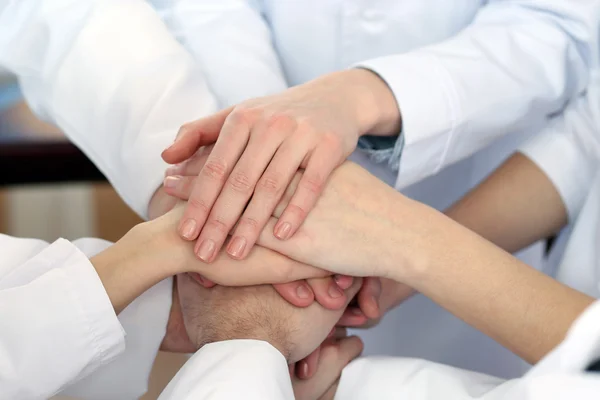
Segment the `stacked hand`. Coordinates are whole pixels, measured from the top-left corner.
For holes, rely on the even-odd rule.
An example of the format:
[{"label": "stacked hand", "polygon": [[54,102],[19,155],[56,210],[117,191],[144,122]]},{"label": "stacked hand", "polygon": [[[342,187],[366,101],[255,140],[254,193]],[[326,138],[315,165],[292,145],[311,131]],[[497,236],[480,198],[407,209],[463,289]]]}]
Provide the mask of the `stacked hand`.
[{"label": "stacked hand", "polygon": [[183,126],[174,144],[163,153],[163,158],[170,164],[181,162],[192,156],[201,146],[215,143],[214,149],[198,176],[179,226],[179,234],[187,240],[197,240],[195,250],[199,258],[207,262],[214,260],[231,231],[233,235],[226,250],[233,258],[242,259],[247,256],[298,168],[304,168],[305,172],[273,231],[278,238],[284,240],[293,236],[315,204],[333,170],[344,161],[355,148],[360,135],[368,133],[394,133],[399,127],[399,113],[393,95],[385,83],[375,74],[366,70],[349,70],[328,75],[278,94],[248,101]]}]

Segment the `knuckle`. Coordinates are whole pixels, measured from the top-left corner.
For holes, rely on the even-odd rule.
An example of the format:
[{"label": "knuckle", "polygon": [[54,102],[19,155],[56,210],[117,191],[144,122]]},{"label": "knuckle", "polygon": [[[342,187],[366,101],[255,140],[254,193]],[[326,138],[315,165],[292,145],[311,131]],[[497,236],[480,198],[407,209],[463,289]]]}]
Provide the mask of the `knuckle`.
[{"label": "knuckle", "polygon": [[287,212],[294,216],[297,220],[301,221],[305,219],[308,213],[305,209],[299,206],[294,204],[289,204],[286,210],[286,212]]},{"label": "knuckle", "polygon": [[193,197],[189,199],[188,204],[191,208],[200,212],[205,215],[210,211],[210,208],[208,204],[202,199],[201,199]]},{"label": "knuckle", "polygon": [[209,159],[206,163],[202,169],[202,175],[213,180],[221,182],[225,179],[225,176],[227,172],[227,166],[225,162],[221,160],[215,159]]},{"label": "knuckle", "polygon": [[246,173],[240,172],[234,172],[230,177],[228,181],[230,188],[237,192],[248,193],[252,188],[252,184],[250,179]]},{"label": "knuckle", "polygon": [[252,106],[248,104],[241,104],[236,106],[232,112],[229,117],[234,124],[250,124],[256,121],[260,116],[263,112],[258,108]]},{"label": "knuckle", "polygon": [[304,189],[313,194],[318,194],[322,191],[324,184],[324,179],[316,174],[309,175],[304,175],[304,176],[299,185]]},{"label": "knuckle", "polygon": [[258,183],[258,190],[263,193],[274,195],[280,192],[281,188],[280,180],[277,176],[273,175],[268,175],[261,178]]},{"label": "knuckle", "polygon": [[226,235],[228,234],[229,230],[229,229],[226,223],[220,218],[215,218],[208,222],[208,224],[209,228],[221,234]]},{"label": "knuckle", "polygon": [[248,230],[252,232],[252,233],[256,233],[259,231],[260,227],[258,220],[252,217],[243,217],[240,223],[244,228],[244,230]]},{"label": "knuckle", "polygon": [[325,133],[322,138],[322,144],[333,150],[341,149],[343,144],[340,136],[334,133],[330,132],[329,133]]},{"label": "knuckle", "polygon": [[267,125],[268,129],[278,131],[284,130],[287,131],[296,129],[297,124],[294,118],[288,114],[282,113],[276,113],[272,115],[267,119]]}]

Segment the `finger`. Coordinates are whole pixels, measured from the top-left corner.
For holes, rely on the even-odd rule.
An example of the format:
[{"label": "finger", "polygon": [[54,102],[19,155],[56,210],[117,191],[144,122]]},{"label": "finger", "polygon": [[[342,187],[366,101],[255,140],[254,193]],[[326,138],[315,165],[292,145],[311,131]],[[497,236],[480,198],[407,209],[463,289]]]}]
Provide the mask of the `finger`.
[{"label": "finger", "polygon": [[205,278],[201,275],[200,274],[191,272],[192,273],[188,273],[188,275],[202,286],[206,288],[211,288],[217,285],[213,282]]},{"label": "finger", "polygon": [[331,154],[331,150],[325,146],[319,146],[311,157],[307,167],[290,202],[281,216],[275,227],[274,234],[278,239],[285,240],[291,237],[301,225],[321,194],[327,179],[333,170],[339,164],[339,158]]},{"label": "finger", "polygon": [[342,327],[334,327],[332,330],[333,334],[333,338],[338,339],[344,338],[347,337],[347,329]]},{"label": "finger", "polygon": [[[213,150],[202,169],[195,184],[179,227],[179,233],[185,240],[193,240],[197,238],[204,225],[215,202],[234,166],[245,148],[248,139],[249,129],[246,120],[232,113],[224,124],[222,132]],[[216,244],[210,240],[196,242],[195,252],[202,261],[211,262],[216,254]],[[220,229],[225,235],[229,232],[220,221],[213,221],[212,229]]]},{"label": "finger", "polygon": [[309,278],[320,278],[332,275],[328,272],[290,259],[280,254],[261,247],[255,247],[249,257],[245,260],[240,261],[234,260],[222,252],[218,256],[214,263],[218,268],[202,262],[191,255],[192,260],[186,264],[190,271],[197,272],[220,285],[227,286],[246,286],[262,284],[276,284],[293,282]]},{"label": "finger", "polygon": [[345,290],[351,287],[353,283],[353,277],[345,275],[336,274],[333,278],[336,283],[340,289]]},{"label": "finger", "polygon": [[309,380],[296,381],[294,385],[294,390],[297,398],[301,399],[306,398],[314,399],[324,395],[339,378],[345,366],[362,352],[363,346],[362,342],[357,336],[352,336],[335,341],[324,343],[321,347],[319,362],[317,368],[317,373]]},{"label": "finger", "polygon": [[163,160],[170,164],[175,164],[183,161],[189,158],[201,147],[213,143],[217,140],[227,118],[233,109],[233,106],[212,115],[183,125],[180,129],[173,144],[163,151],[162,156]]},{"label": "finger", "polygon": [[364,314],[358,307],[349,306],[345,310],[337,324],[338,326],[347,327],[360,327],[366,324],[369,320]]},{"label": "finger", "polygon": [[301,160],[308,151],[309,146],[306,140],[293,142],[289,140],[282,143],[257,183],[251,200],[243,214],[233,236],[240,243],[244,243],[243,249],[233,246],[227,250],[233,258],[243,259],[254,245],[265,225],[268,221],[286,190],[299,167]]},{"label": "finger", "polygon": [[195,177],[185,176],[168,176],[164,178],[163,185],[166,193],[169,195],[185,201],[189,199],[196,179]]},{"label": "finger", "polygon": [[[241,259],[245,257],[271,214],[279,198],[287,186],[287,182],[273,176],[265,178],[261,178],[271,160],[285,137],[293,127],[293,120],[281,119],[273,122],[259,124],[251,131],[248,143],[226,182],[212,209],[205,227],[200,234],[199,242],[210,241],[216,244],[215,251],[219,251],[227,235],[241,216],[248,202],[255,192],[267,190],[276,198],[265,216],[246,217],[241,219],[227,249],[228,254],[237,259]],[[239,231],[253,231],[253,235],[238,235]],[[263,183],[257,187],[259,180]],[[252,204],[257,201],[253,197]],[[213,153],[217,151],[216,147]]]},{"label": "finger", "polygon": [[215,146],[211,145],[209,146],[205,146],[201,148],[190,158],[180,163],[168,168],[165,173],[165,176],[175,176],[173,175],[192,176],[197,177],[209,156]]},{"label": "finger", "polygon": [[296,372],[296,376],[300,379],[309,379],[316,373],[319,360],[320,352],[320,345],[315,351],[302,360],[297,363]]},{"label": "finger", "polygon": [[336,392],[339,385],[339,379],[337,379],[318,400],[334,400]]},{"label": "finger", "polygon": [[281,284],[274,284],[273,287],[280,295],[284,299],[294,306],[303,308],[311,305],[314,301],[314,293],[305,280]]},{"label": "finger", "polygon": [[318,303],[326,309],[334,310],[338,310],[345,306],[347,299],[346,295],[343,290],[342,291],[331,277],[325,277],[327,278],[309,279],[307,281],[308,285],[310,286]]},{"label": "finger", "polygon": [[362,312],[363,312],[368,319],[376,319],[381,317],[379,303],[381,292],[381,283],[379,278],[371,277],[364,278],[362,287],[358,294],[358,303]]}]

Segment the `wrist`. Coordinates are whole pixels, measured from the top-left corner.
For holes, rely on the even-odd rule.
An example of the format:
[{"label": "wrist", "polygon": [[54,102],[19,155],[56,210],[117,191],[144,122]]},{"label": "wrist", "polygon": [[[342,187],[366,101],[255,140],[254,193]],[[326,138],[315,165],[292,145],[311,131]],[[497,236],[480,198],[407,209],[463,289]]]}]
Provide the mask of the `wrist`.
[{"label": "wrist", "polygon": [[121,239],[116,243],[92,258],[90,260],[101,280],[117,314],[145,291],[159,282],[175,273],[167,268],[175,264],[166,262],[162,266],[160,260],[165,257],[164,247],[147,230],[148,223],[143,223],[133,228]]},{"label": "wrist", "polygon": [[348,78],[348,86],[351,91],[350,98],[356,99],[355,112],[359,119],[360,132],[361,136],[366,134],[388,136],[399,134],[401,130],[401,114],[396,100],[392,91],[384,80],[377,74],[367,69],[361,68],[350,69],[346,71]]}]

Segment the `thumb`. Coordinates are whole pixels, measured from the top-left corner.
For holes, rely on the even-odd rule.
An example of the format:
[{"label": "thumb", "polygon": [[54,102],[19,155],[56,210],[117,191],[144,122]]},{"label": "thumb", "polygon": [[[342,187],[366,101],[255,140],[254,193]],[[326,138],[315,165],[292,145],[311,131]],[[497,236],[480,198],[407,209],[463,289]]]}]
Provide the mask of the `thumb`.
[{"label": "thumb", "polygon": [[173,144],[163,151],[162,156],[163,160],[170,164],[174,164],[182,162],[194,155],[200,147],[212,144],[217,141],[219,135],[222,127],[226,119],[231,112],[233,108],[229,107],[214,114],[185,124],[180,129]]},{"label": "thumb", "polygon": [[304,399],[327,398],[326,394],[330,394],[335,393],[335,388],[344,368],[355,358],[359,356],[363,348],[363,343],[358,337],[354,336],[336,340],[326,341],[322,346],[317,371],[311,379],[303,380],[295,379],[294,386],[294,391],[297,399]]}]

